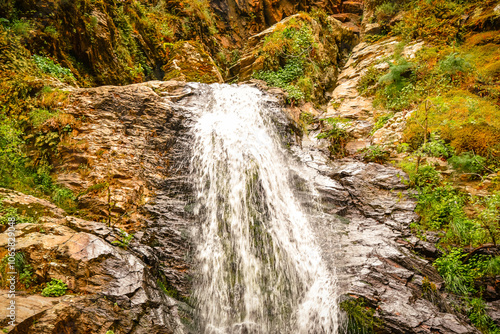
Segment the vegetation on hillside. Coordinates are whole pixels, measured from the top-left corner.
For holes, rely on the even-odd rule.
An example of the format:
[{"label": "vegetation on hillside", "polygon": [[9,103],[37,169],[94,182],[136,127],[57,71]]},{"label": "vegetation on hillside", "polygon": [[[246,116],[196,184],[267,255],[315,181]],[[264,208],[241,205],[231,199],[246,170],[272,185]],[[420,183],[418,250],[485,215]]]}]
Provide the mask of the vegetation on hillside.
[{"label": "vegetation on hillside", "polygon": [[[472,323],[484,333],[500,333],[499,329],[486,313],[485,292],[480,282],[497,277],[500,273],[500,258],[494,253],[500,238],[500,45],[498,26],[500,13],[493,11],[498,1],[434,0],[416,0],[404,3],[391,1],[383,2],[374,9],[375,14],[369,21],[378,23],[383,27],[381,35],[366,37],[369,42],[390,36],[398,36],[401,41],[392,57],[380,61],[388,63],[387,70],[372,66],[360,81],[358,89],[363,95],[373,97],[375,106],[390,111],[389,116],[404,110],[413,112],[407,124],[399,151],[404,159],[397,164],[410,176],[410,186],[415,189],[418,203],[416,211],[421,217],[419,222],[412,224],[412,231],[424,241],[430,235],[440,238],[436,246],[445,254],[433,263],[445,281],[447,290],[453,297],[455,308],[468,316]],[[404,46],[416,40],[424,41],[424,46],[413,59],[406,59],[402,53]]]},{"label": "vegetation on hillside", "polygon": [[355,38],[353,33],[340,27],[337,23],[320,10],[309,13],[302,13],[284,23],[279,23],[274,29],[272,33],[265,37],[261,47],[256,50],[257,62],[262,62],[263,66],[262,70],[253,73],[253,77],[267,82],[270,86],[279,87],[286,91],[290,102],[309,101],[324,102],[324,92],[333,86],[338,70],[338,65],[342,59],[346,50],[339,50],[339,45],[347,45],[352,44]]}]

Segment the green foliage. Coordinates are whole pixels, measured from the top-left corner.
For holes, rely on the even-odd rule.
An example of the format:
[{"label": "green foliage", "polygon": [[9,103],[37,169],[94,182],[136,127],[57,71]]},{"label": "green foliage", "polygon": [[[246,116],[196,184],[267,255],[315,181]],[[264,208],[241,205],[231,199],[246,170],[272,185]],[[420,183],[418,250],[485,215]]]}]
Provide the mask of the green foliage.
[{"label": "green foliage", "polygon": [[257,79],[266,81],[270,86],[278,87],[281,88],[287,92],[289,100],[293,101],[297,101],[301,100],[305,98],[305,94],[299,88],[292,84],[293,81],[295,81],[303,75],[304,71],[302,62],[296,60],[292,60],[283,67],[275,71],[260,71],[255,73],[253,77]]},{"label": "green foliage", "polygon": [[[303,100],[311,96],[313,86],[311,80],[304,77],[307,66],[307,58],[313,48],[314,40],[310,27],[303,23],[297,24],[295,21],[289,26],[279,29],[269,36],[265,38],[261,53],[264,60],[266,70],[262,70],[253,74],[254,78],[266,81],[271,86],[282,88],[288,93],[288,98],[289,102]],[[280,66],[282,62],[284,65]]]},{"label": "green foliage", "polygon": [[463,218],[463,206],[465,202],[465,199],[463,195],[455,190],[449,185],[446,185],[433,188],[428,187],[421,190],[418,196],[418,205],[416,211],[422,215],[422,223],[432,230],[437,230],[453,221]]},{"label": "green foliage", "polygon": [[65,207],[71,206],[76,198],[74,194],[70,189],[61,187],[55,186],[53,191],[52,194],[52,198],[53,202],[57,204],[59,206],[64,208]]},{"label": "green foliage", "polygon": [[374,92],[369,89],[374,87],[379,81],[382,75],[382,72],[374,67],[375,66],[370,66],[367,70],[365,74],[361,77],[358,83],[357,88],[360,94],[366,95],[370,95],[374,93]]},{"label": "green foliage", "polygon": [[63,67],[58,64],[54,63],[54,61],[49,58],[37,55],[33,55],[33,59],[36,64],[41,70],[41,71],[45,73],[53,76],[63,81],[71,83],[74,82],[75,79],[72,73],[69,69]]},{"label": "green foliage", "polygon": [[344,301],[340,303],[340,307],[347,315],[347,322],[345,332],[350,333],[356,333],[365,334],[378,332],[377,331],[378,328],[382,327],[382,323],[381,320],[375,317],[375,310],[367,305],[366,301],[362,298],[355,299],[349,299]]},{"label": "green foliage", "polygon": [[409,1],[403,16],[403,20],[397,24],[393,29],[393,33],[401,36],[406,40],[424,39],[431,42],[443,44],[452,43],[463,38],[464,29],[460,21],[461,17],[466,8],[450,0],[432,0],[434,1],[421,0],[417,1]]},{"label": "green foliage", "polygon": [[477,276],[477,269],[468,264],[463,263],[462,260],[466,255],[459,249],[454,249],[444,256],[436,260],[434,264],[439,273],[445,281],[447,290],[458,295],[466,296],[475,291],[473,284],[474,280]]},{"label": "green foliage", "polygon": [[14,207],[4,207],[3,202],[4,201],[0,201],[0,225],[7,225],[8,223],[8,219],[10,218],[14,218],[16,223],[16,224],[29,223],[34,223],[35,221],[34,217],[27,217],[23,215],[19,214],[19,209]]},{"label": "green foliage", "polygon": [[[33,267],[27,262],[26,257],[24,252],[16,252],[14,258],[14,266],[15,270],[19,275],[19,282],[28,288],[35,282],[35,279],[33,271]],[[8,268],[8,253],[0,262],[0,271],[2,279],[2,285],[6,284],[6,277],[7,277],[6,273],[13,270]]]},{"label": "green foliage", "polygon": [[14,34],[18,35],[18,36],[26,38],[28,36],[31,29],[31,22],[24,20],[14,20],[11,25],[10,28]]},{"label": "green foliage", "polygon": [[403,162],[400,167],[408,174],[410,181],[410,186],[420,188],[436,186],[440,181],[440,175],[438,171],[432,166],[428,165],[420,165],[417,170],[416,163],[410,162]]},{"label": "green foliage", "polygon": [[66,284],[61,280],[57,279],[52,279],[51,282],[47,283],[45,288],[42,291],[42,296],[47,297],[55,297],[65,295],[68,288]]},{"label": "green foliage", "polygon": [[486,158],[476,155],[472,152],[467,152],[451,157],[448,161],[450,162],[454,169],[462,173],[482,174],[485,170],[486,162]]},{"label": "green foliage", "polygon": [[435,134],[430,134],[430,140],[423,144],[416,150],[416,154],[419,154],[423,156],[437,157],[448,158],[451,154],[451,149],[439,136]]},{"label": "green foliage", "polygon": [[[480,221],[483,228],[487,230],[492,242],[496,245],[499,237],[500,231],[500,192],[495,192],[481,201],[484,208],[480,211],[479,216]],[[494,265],[494,263],[491,264]]]},{"label": "green foliage", "polygon": [[460,57],[458,52],[453,52],[450,54],[439,63],[439,69],[448,76],[452,79],[456,77],[457,75],[462,74],[469,72],[472,68],[470,64],[464,58]]},{"label": "green foliage", "polygon": [[391,113],[378,117],[373,128],[370,133],[370,135],[372,135],[378,130],[382,128],[394,115],[393,113]]},{"label": "green foliage", "polygon": [[45,109],[33,109],[29,114],[30,119],[33,126],[33,127],[37,128],[41,126],[44,122],[56,116],[58,112]]},{"label": "green foliage", "polygon": [[410,72],[414,65],[413,63],[409,62],[404,58],[400,57],[396,62],[392,63],[393,62],[388,62],[389,68],[389,72],[381,77],[379,80],[379,83],[391,84],[398,88],[402,88],[404,84],[404,80],[403,75]]},{"label": "green foliage", "polygon": [[378,5],[375,9],[375,15],[378,16],[382,16],[389,17],[394,15],[397,11],[397,3],[389,1],[388,1]]},{"label": "green foliage", "polygon": [[474,325],[475,326],[485,333],[491,334],[495,334],[499,333],[499,328],[495,324],[491,318],[486,312],[486,306],[485,301],[480,298],[472,298],[470,299],[466,299],[466,311],[469,318]]},{"label": "green foliage", "polygon": [[372,162],[382,164],[388,161],[390,155],[389,151],[384,150],[382,146],[378,145],[372,145],[361,151],[363,152],[363,160],[367,162]]},{"label": "green foliage", "polygon": [[328,123],[330,129],[321,133],[316,137],[319,139],[326,139],[330,142],[329,149],[331,156],[345,156],[346,152],[345,147],[350,137],[345,128],[345,121],[340,119],[334,118],[328,118],[324,120]]},{"label": "green foliage", "polygon": [[130,243],[134,236],[134,234],[130,234],[125,231],[121,229],[119,231],[120,237],[121,235],[120,239],[114,241],[111,243],[117,245],[120,247],[127,249]]}]

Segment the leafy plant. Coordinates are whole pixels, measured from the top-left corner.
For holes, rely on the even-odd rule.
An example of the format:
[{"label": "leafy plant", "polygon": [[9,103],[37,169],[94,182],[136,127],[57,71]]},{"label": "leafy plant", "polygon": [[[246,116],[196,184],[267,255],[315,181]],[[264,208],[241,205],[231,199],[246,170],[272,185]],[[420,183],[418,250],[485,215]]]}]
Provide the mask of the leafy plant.
[{"label": "leafy plant", "polygon": [[64,81],[73,82],[75,79],[71,71],[67,68],[62,67],[58,64],[54,63],[54,61],[49,58],[42,56],[37,55],[33,55],[33,59],[36,65],[45,73],[53,76],[59,79]]},{"label": "leafy plant", "polygon": [[430,140],[423,144],[417,151],[425,155],[433,157],[441,157],[446,158],[450,156],[451,152],[451,148],[440,138],[436,134],[432,133],[430,137]]},{"label": "leafy plant", "polygon": [[470,64],[464,58],[460,57],[458,52],[454,52],[450,54],[439,63],[439,69],[444,73],[449,76],[452,81],[457,75],[463,74],[469,72],[472,68]]},{"label": "leafy plant", "polygon": [[3,201],[0,200],[0,225],[7,225],[9,222],[9,218],[14,218],[16,224],[27,223],[34,223],[35,221],[34,217],[29,217],[19,214],[19,209],[14,207],[9,206],[4,208]]},{"label": "leafy plant", "polygon": [[382,326],[381,320],[375,317],[375,310],[371,307],[368,306],[366,301],[362,298],[358,298],[356,299],[349,299],[344,301],[340,303],[340,307],[347,315],[347,320],[346,325],[345,332],[350,333],[373,333]]},{"label": "leafy plant", "polygon": [[384,150],[382,146],[378,145],[372,145],[362,150],[363,156],[364,161],[369,162],[373,162],[377,163],[382,164],[388,161],[390,155],[389,151]]},{"label": "leafy plant", "polygon": [[476,155],[472,152],[466,152],[452,157],[448,160],[457,171],[464,173],[478,174],[482,174],[485,169],[486,162],[486,158]]},{"label": "leafy plant", "polygon": [[415,163],[411,162],[403,162],[400,166],[408,175],[410,180],[410,186],[420,188],[437,186],[441,179],[439,173],[433,166],[427,165],[422,165],[417,168]]},{"label": "leafy plant", "polygon": [[112,242],[114,244],[125,249],[127,249],[130,243],[134,236],[134,234],[130,234],[125,231],[121,229],[119,231],[121,238]]},{"label": "leafy plant", "polygon": [[345,156],[346,152],[345,147],[350,137],[348,133],[345,128],[345,121],[335,118],[326,118],[325,121],[330,125],[331,129],[325,132],[321,132],[317,137],[319,139],[326,139],[330,142],[329,149],[331,155],[336,156],[336,155]]},{"label": "leafy plant", "polygon": [[394,115],[393,113],[391,113],[378,117],[372,130],[371,129],[370,135],[371,135],[384,126]]},{"label": "leafy plant", "polygon": [[437,259],[434,263],[434,265],[437,269],[439,273],[443,278],[446,284],[446,287],[449,291],[458,295],[462,295],[466,296],[470,293],[474,291],[473,283],[476,276],[469,264],[465,264],[461,261],[465,256],[460,249],[454,249],[444,256]]},{"label": "leafy plant", "polygon": [[486,312],[486,305],[484,301],[480,298],[473,298],[469,299],[466,299],[466,308],[467,314],[472,323],[478,328],[485,333],[498,333],[499,331],[498,327],[495,324],[490,316]]},{"label": "leafy plant", "polygon": [[479,214],[480,221],[482,226],[487,230],[492,242],[497,246],[498,235],[500,232],[500,192],[496,192],[491,195],[487,197],[483,200],[484,208]]},{"label": "leafy plant", "polygon": [[46,297],[50,297],[55,296],[53,297],[61,296],[65,294],[68,288],[66,284],[61,280],[57,279],[52,279],[52,281],[47,283],[45,288],[42,291],[42,296]]}]

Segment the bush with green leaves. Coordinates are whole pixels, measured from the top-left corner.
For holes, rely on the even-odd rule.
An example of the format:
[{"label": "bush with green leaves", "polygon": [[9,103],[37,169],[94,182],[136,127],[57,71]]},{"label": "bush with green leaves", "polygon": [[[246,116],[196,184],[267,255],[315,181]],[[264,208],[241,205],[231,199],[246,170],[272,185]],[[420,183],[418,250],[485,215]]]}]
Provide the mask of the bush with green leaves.
[{"label": "bush with green leaves", "polygon": [[[27,260],[24,252],[17,252],[14,257],[14,266],[16,271],[19,275],[19,282],[27,288],[36,281],[33,272],[33,267],[29,264]],[[0,280],[2,285],[6,284],[7,271],[13,271],[8,268],[8,263],[9,257],[7,253],[0,262]]]},{"label": "bush with green leaves", "polygon": [[317,139],[327,139],[330,144],[328,148],[332,156],[346,156],[346,151],[345,147],[347,143],[350,136],[345,128],[346,121],[341,119],[335,118],[327,118],[322,121],[326,121],[330,129],[317,135]]},{"label": "bush with green leaves", "polygon": [[409,186],[418,188],[431,187],[438,185],[440,183],[441,179],[440,173],[433,166],[429,165],[419,165],[417,169],[417,163],[411,162],[404,162],[399,165],[409,176]]},{"label": "bush with green leaves", "polygon": [[378,17],[388,17],[392,16],[397,13],[398,8],[397,3],[389,1],[387,1],[375,7],[375,15]]},{"label": "bush with green leaves", "polygon": [[364,161],[368,162],[372,162],[382,164],[388,161],[388,160],[390,156],[390,152],[384,149],[382,146],[378,145],[372,145],[362,150],[363,158]]},{"label": "bush with green leaves", "polygon": [[467,62],[464,58],[460,56],[458,52],[453,52],[447,56],[447,57],[440,61],[439,66],[440,71],[446,75],[451,79],[454,79],[457,75],[464,74],[472,70],[471,64]]},{"label": "bush with green leaves", "polygon": [[0,199],[0,225],[7,225],[9,222],[9,218],[14,218],[16,224],[29,223],[34,223],[36,218],[32,217],[28,217],[20,214],[18,208],[7,206],[9,207],[4,207],[3,203]]},{"label": "bush with green leaves", "polygon": [[388,113],[390,114],[383,115],[377,118],[377,119],[370,133],[370,135],[372,135],[378,130],[382,128],[394,115],[394,113]]},{"label": "bush with green leaves", "polygon": [[486,311],[486,304],[484,300],[480,298],[475,297],[475,298],[466,298],[466,311],[468,316],[472,323],[484,333],[491,334],[496,334],[500,333],[500,329],[494,322],[491,318]]},{"label": "bush with green leaves", "polygon": [[417,153],[419,153],[426,156],[447,158],[451,155],[452,149],[448,144],[437,135],[433,132],[430,136],[430,140],[424,143],[417,149]]},{"label": "bush with green leaves", "polygon": [[422,188],[417,196],[418,201],[416,210],[422,217],[421,224],[432,230],[438,230],[449,224],[455,219],[461,218],[465,201],[464,195],[457,191],[449,184],[446,184],[441,186],[429,186]]},{"label": "bush with green leaves", "polygon": [[481,204],[484,205],[484,209],[479,213],[479,218],[483,227],[488,233],[492,241],[496,246],[500,235],[500,191],[498,191],[483,199]]},{"label": "bush with green leaves", "polygon": [[65,295],[68,288],[66,284],[61,280],[57,279],[52,279],[51,282],[47,283],[45,288],[42,291],[42,296],[47,297],[55,297]]},{"label": "bush with green leaves", "polygon": [[73,83],[75,79],[71,71],[67,68],[65,68],[58,64],[54,62],[54,61],[47,57],[37,55],[33,55],[33,59],[35,63],[40,69],[44,73],[51,75],[63,81]]},{"label": "bush with green leaves", "polygon": [[434,265],[446,283],[446,289],[451,292],[458,295],[465,296],[469,295],[469,293],[474,292],[474,278],[478,277],[477,272],[467,263],[463,263],[462,259],[466,256],[461,249],[454,249],[442,257],[435,260]]},{"label": "bush with green leaves", "polygon": [[120,239],[112,241],[112,244],[114,244],[125,249],[127,249],[130,243],[134,236],[134,234],[130,234],[125,231],[122,229],[119,230],[120,238]]},{"label": "bush with green leaves", "polygon": [[454,169],[462,173],[476,174],[481,175],[485,170],[487,162],[486,158],[476,155],[472,152],[465,152],[458,155],[451,157],[448,161],[450,162]]}]

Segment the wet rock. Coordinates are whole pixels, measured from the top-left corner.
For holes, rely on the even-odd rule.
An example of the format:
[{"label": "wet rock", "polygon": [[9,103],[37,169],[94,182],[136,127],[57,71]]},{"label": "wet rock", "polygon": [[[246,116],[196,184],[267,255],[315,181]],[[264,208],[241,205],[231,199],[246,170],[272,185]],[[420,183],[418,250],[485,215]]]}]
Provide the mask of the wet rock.
[{"label": "wet rock", "polygon": [[[42,216],[38,224],[26,223],[16,225],[16,251],[25,255],[26,260],[32,267],[35,283],[40,284],[55,279],[61,279],[68,287],[68,295],[56,298],[48,298],[37,295],[21,295],[17,301],[21,305],[16,324],[10,333],[58,333],[70,330],[74,333],[95,333],[103,329],[131,333],[178,333],[181,328],[174,301],[163,292],[146,264],[131,252],[110,243],[119,238],[118,233],[105,225],[68,216],[56,218],[61,209],[54,209],[50,203],[46,201],[15,193],[19,203],[34,202],[52,219],[48,223]],[[3,232],[0,236],[0,249],[6,249],[8,244],[8,234]],[[6,326],[6,315],[2,313],[0,324]],[[9,205],[15,206],[12,201],[15,200],[11,193]],[[5,298],[3,293],[0,298]],[[141,324],[139,329],[136,324]]]},{"label": "wet rock", "polygon": [[419,243],[418,238],[409,238],[409,224],[419,218],[414,212],[416,202],[409,192],[405,183],[407,176],[401,171],[393,167],[362,162],[347,158],[330,161],[320,158],[324,152],[313,138],[314,134],[310,133],[310,137],[303,140],[302,148],[295,148],[296,155],[308,166],[323,176],[314,179],[321,198],[334,198],[338,201],[332,205],[346,210],[337,213],[327,205],[323,207],[324,213],[344,216],[336,219],[335,215],[313,220],[317,237],[326,261],[335,269],[338,276],[340,293],[347,298],[362,299],[375,310],[374,316],[380,320],[380,333],[440,333],[445,334],[480,333],[455,313],[443,291],[444,287],[443,280],[430,262],[413,254],[410,250],[416,244],[429,255],[436,256],[438,251],[432,248],[431,243]]},{"label": "wet rock", "polygon": [[420,254],[425,257],[433,260],[438,258],[442,256],[443,252],[435,247],[436,246],[432,243],[420,240],[419,240],[415,243],[414,248],[414,250],[419,254]]},{"label": "wet rock", "polygon": [[500,326],[500,300],[497,300],[486,304],[486,311],[487,313],[492,319],[497,326]]}]

